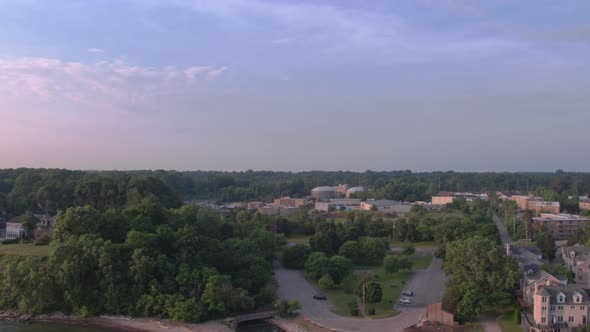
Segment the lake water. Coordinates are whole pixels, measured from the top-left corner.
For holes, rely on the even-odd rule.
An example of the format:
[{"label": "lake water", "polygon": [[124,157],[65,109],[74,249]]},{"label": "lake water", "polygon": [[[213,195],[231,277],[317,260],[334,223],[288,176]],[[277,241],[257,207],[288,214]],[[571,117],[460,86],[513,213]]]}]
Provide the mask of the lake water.
[{"label": "lake water", "polygon": [[[0,321],[0,332],[111,332],[116,331],[110,329],[90,327],[80,327],[69,325],[38,323],[29,323],[7,322]],[[281,332],[282,330],[268,323],[260,322],[262,323],[245,324],[240,326],[235,332]]]},{"label": "lake water", "polygon": [[106,329],[102,328],[86,327],[81,327],[69,325],[54,324],[38,323],[29,323],[7,322],[0,322],[0,332],[112,332],[113,330]]}]

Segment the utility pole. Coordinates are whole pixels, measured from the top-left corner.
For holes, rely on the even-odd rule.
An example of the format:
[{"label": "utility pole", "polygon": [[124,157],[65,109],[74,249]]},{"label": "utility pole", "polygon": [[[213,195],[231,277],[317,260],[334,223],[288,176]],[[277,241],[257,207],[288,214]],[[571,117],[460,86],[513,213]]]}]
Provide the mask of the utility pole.
[{"label": "utility pole", "polygon": [[364,283],[363,286],[363,311],[365,314],[366,310],[365,311],[366,304],[366,283]]},{"label": "utility pole", "polygon": [[513,234],[516,234],[516,215],[513,215]]}]

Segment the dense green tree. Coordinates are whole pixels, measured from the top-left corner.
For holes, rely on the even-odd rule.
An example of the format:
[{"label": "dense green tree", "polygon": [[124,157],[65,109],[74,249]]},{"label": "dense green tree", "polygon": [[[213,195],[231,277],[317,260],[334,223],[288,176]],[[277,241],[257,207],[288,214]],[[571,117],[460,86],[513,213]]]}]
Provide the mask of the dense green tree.
[{"label": "dense green tree", "polygon": [[299,244],[294,246],[286,248],[283,252],[282,256],[282,260],[283,266],[293,269],[300,269],[304,267],[305,262],[311,251],[308,245],[303,245]]},{"label": "dense green tree", "polygon": [[339,249],[339,255],[343,256],[349,259],[354,262],[358,262],[361,256],[361,251],[360,244],[356,241],[349,241],[351,240],[344,242],[340,248]]},{"label": "dense green tree", "polygon": [[555,241],[550,233],[546,230],[541,230],[536,236],[535,245],[540,249],[544,256],[550,260],[552,260],[555,258],[555,254],[557,249],[555,245]]},{"label": "dense green tree", "polygon": [[325,253],[321,252],[312,252],[309,256],[304,265],[305,272],[310,278],[314,280],[318,280],[324,273],[325,268],[328,264],[329,260]]},{"label": "dense green tree", "polygon": [[385,255],[385,249],[384,245],[380,240],[373,238],[361,238],[359,242],[361,255],[360,256],[361,261],[367,263],[374,263],[379,264],[382,260]]}]

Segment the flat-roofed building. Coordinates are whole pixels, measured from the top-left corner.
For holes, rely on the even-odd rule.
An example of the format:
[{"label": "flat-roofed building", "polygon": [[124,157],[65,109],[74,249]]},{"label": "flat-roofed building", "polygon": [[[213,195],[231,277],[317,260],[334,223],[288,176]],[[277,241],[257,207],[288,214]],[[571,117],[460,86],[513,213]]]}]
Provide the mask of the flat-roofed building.
[{"label": "flat-roofed building", "polygon": [[328,212],[330,208],[330,203],[328,202],[316,202],[315,205],[315,210],[321,211]]},{"label": "flat-roofed building", "polygon": [[397,201],[391,200],[369,200],[360,203],[360,210],[370,210],[377,209],[377,211],[385,213],[390,213],[405,214],[410,212],[412,205],[406,202]]},{"label": "flat-roofed building", "polygon": [[543,226],[550,232],[554,239],[559,240],[564,240],[573,236],[577,230],[581,229],[583,230],[590,221],[590,218],[578,215],[564,214],[557,214],[543,213],[538,217],[533,218],[533,228],[538,231]]},{"label": "flat-roofed building", "polygon": [[560,213],[560,203],[555,201],[546,201],[541,197],[529,195],[528,196],[522,195],[515,195],[510,198],[517,203],[518,209],[524,210],[528,210],[533,211],[538,214],[541,213]]},{"label": "flat-roofed building", "polygon": [[488,196],[486,193],[480,194],[473,193],[469,192],[440,192],[436,195],[432,197],[432,205],[444,205],[452,203],[456,199],[463,199],[469,202],[479,199],[484,200],[488,200]]},{"label": "flat-roofed building", "polygon": [[262,202],[248,202],[247,207],[250,210],[257,209],[266,205],[266,203]]},{"label": "flat-roofed building", "polygon": [[529,205],[529,210],[531,210],[538,214],[541,213],[546,213],[559,214],[560,212],[560,203],[555,201],[542,201],[538,202],[530,202]]},{"label": "flat-roofed building", "polygon": [[305,199],[301,198],[293,198],[286,196],[282,197],[274,200],[273,205],[277,206],[288,207],[299,207],[305,205]]}]

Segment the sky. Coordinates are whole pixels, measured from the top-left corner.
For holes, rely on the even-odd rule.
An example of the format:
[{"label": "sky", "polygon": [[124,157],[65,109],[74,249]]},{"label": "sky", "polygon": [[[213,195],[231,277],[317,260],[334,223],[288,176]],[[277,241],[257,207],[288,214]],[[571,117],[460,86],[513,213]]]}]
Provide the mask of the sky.
[{"label": "sky", "polygon": [[590,171],[590,1],[508,0],[479,1],[457,0],[149,0],[139,1],[2,0],[0,4],[0,168],[29,167],[84,169],[268,170],[295,171],[311,170],[518,171]]}]

